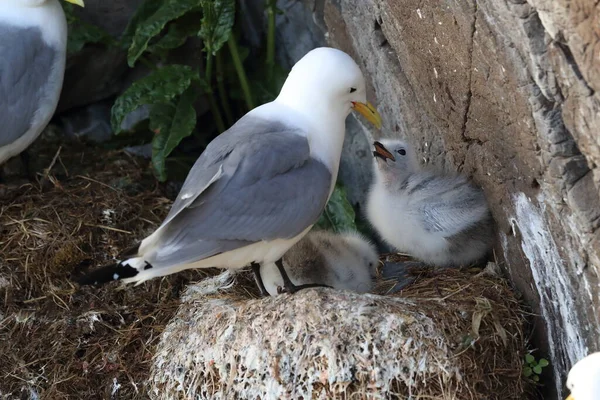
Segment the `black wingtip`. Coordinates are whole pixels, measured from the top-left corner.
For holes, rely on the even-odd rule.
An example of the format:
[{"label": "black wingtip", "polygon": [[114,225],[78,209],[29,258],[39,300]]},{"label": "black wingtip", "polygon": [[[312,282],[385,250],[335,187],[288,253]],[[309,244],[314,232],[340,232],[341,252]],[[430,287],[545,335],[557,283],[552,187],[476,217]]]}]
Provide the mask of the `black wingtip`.
[{"label": "black wingtip", "polygon": [[100,268],[85,275],[77,279],[77,283],[80,285],[101,285],[110,282],[127,278],[133,277],[138,274],[138,270],[125,264],[112,264]]}]

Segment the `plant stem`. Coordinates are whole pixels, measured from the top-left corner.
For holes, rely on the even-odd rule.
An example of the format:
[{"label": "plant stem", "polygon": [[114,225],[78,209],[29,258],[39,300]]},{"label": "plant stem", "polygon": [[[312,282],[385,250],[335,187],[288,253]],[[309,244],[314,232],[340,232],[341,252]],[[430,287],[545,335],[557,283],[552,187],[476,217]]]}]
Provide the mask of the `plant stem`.
[{"label": "plant stem", "polygon": [[210,84],[212,76],[212,71],[213,57],[211,53],[207,52],[206,64],[205,71],[205,78],[211,89],[210,90],[212,93],[212,89]]},{"label": "plant stem", "polygon": [[207,52],[205,76],[206,90],[207,90],[209,106],[213,115],[217,128],[220,134],[226,130],[223,118],[216,102],[212,88],[212,71],[213,57],[211,53]]},{"label": "plant stem", "polygon": [[254,107],[251,93],[247,78],[240,58],[236,42],[233,33],[228,40],[228,45],[236,70],[244,95],[246,104],[249,110],[253,109]]},{"label": "plant stem", "polygon": [[217,89],[219,94],[221,105],[224,111],[227,122],[230,127],[234,122],[232,113],[227,97],[224,83],[223,68],[222,54],[220,49],[216,56],[216,71]]},{"label": "plant stem", "polygon": [[276,0],[268,0],[267,7],[268,28],[267,33],[267,53],[266,57],[267,75],[267,79],[269,84],[271,84],[273,80],[273,74],[275,59],[275,30],[276,4]]}]

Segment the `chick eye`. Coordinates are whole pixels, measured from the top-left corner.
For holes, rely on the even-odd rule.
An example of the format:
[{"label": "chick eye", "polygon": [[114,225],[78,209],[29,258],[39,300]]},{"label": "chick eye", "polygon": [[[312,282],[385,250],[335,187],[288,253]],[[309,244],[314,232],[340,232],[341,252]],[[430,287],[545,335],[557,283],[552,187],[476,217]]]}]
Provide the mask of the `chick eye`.
[{"label": "chick eye", "polygon": [[406,153],[405,149],[400,149],[396,151],[398,152],[397,153],[403,156],[407,154]]},{"label": "chick eye", "polygon": [[350,93],[352,93],[356,91],[357,89],[353,87],[350,88]]}]

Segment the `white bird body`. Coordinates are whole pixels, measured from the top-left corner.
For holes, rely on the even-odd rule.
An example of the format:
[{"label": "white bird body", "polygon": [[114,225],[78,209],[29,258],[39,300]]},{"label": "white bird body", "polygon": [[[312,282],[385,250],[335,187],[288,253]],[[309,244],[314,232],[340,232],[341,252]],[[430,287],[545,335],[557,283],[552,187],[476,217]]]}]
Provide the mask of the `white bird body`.
[{"label": "white bird body", "polygon": [[[331,171],[333,177],[337,177],[345,132],[345,124],[339,124],[339,118],[333,118],[319,125],[314,120],[316,116],[297,112],[283,103],[276,100],[260,106],[249,112],[247,116],[269,119],[281,118],[285,116],[284,124],[297,127],[300,135],[307,137],[309,132],[317,133],[310,136],[309,143],[311,157],[321,161]],[[228,269],[240,269],[248,266],[251,262],[264,263],[275,263],[311,229],[313,225],[310,225],[298,235],[288,239],[278,239],[270,241],[263,241],[195,262],[183,264],[167,269],[155,268],[143,271],[134,277],[122,279],[123,283],[134,283],[138,285],[149,279],[193,268],[208,268],[216,266]],[[151,248],[161,231],[159,227],[151,236],[142,241],[139,252],[145,256],[128,260],[129,265],[135,268],[143,268],[148,257],[146,249]],[[327,201],[335,188],[335,179],[331,179]],[[189,194],[181,192],[179,196],[183,198]]]},{"label": "white bird body", "polygon": [[[3,34],[0,38],[0,89],[4,95],[0,102],[2,120],[4,132],[0,136],[0,164],[25,150],[39,135],[47,125],[55,112],[61,93],[66,62],[67,24],[63,10],[58,0],[0,0],[0,30]],[[14,43],[1,43],[11,37],[7,31],[18,37]],[[11,56],[20,52],[20,57],[14,61]],[[11,109],[20,106],[19,101],[27,105],[19,109]],[[16,35],[19,31],[24,33]]]},{"label": "white bird body", "polygon": [[[168,268],[154,268],[143,271],[146,256],[142,257],[134,257],[124,262],[130,266],[137,269],[143,269],[134,277],[121,279],[123,283],[134,283],[138,285],[148,280],[156,277],[168,275],[189,269],[197,269],[216,267],[235,270],[244,268],[254,261],[260,264],[267,263],[273,263],[282,258],[285,253],[308,233],[312,227],[311,225],[298,235],[290,239],[278,239],[271,241],[260,242],[243,247],[211,257],[190,263],[176,265]],[[115,280],[120,279],[117,276]]]},{"label": "white bird body", "polygon": [[[434,263],[448,251],[448,243],[440,232],[436,233],[427,232],[422,225],[414,218],[407,217],[413,208],[410,200],[406,197],[397,198],[389,195],[388,190],[382,185],[375,185],[369,194],[368,209],[368,215],[371,223],[385,240],[396,248],[408,251],[415,249],[421,248],[428,254],[428,258]],[[402,226],[402,229],[398,229],[397,226]]]},{"label": "white bird body", "polygon": [[580,360],[573,366],[569,372],[567,380],[567,387],[571,393],[567,400],[596,400],[600,399],[600,352],[596,352],[591,354]]},{"label": "white bird body", "polygon": [[[378,256],[373,245],[357,233],[347,233],[339,235],[323,231],[312,231],[305,236],[283,256],[283,264],[291,281],[296,285],[315,284],[327,285],[337,289],[365,293],[371,290],[378,262]],[[260,272],[265,288],[270,295],[276,296],[278,287],[283,287],[283,280],[276,265],[272,263],[263,263]]]},{"label": "white bird body", "polygon": [[[473,186],[466,177],[459,175],[441,174],[434,171],[420,169],[413,150],[406,142],[389,140],[376,143],[376,148],[374,165],[375,179],[370,191],[367,204],[367,215],[370,222],[384,240],[400,251],[406,252],[419,260],[438,266],[454,266],[467,265],[482,258],[490,248],[493,240],[493,224],[486,200],[481,190]],[[401,150],[403,154],[395,153]]]},{"label": "white bird body", "polygon": [[345,119],[353,107],[377,122],[378,114],[369,107],[361,109],[355,103],[365,104],[366,99],[364,79],[356,63],[346,54],[338,50],[321,48],[310,52],[293,67],[277,99],[251,111],[209,144],[190,172],[169,214],[158,229],[140,243],[124,261],[92,273],[79,282],[91,284],[115,280],[139,284],[147,280],[191,268],[215,267],[237,269],[250,265],[276,262],[311,229],[325,206],[333,190],[338,171],[345,131]]}]

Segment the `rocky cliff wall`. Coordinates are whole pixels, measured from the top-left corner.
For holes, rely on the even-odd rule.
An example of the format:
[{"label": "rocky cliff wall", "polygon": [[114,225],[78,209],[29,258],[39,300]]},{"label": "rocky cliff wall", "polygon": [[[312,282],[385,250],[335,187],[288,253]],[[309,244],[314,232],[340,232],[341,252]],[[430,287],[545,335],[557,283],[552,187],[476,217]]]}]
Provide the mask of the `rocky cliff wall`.
[{"label": "rocky cliff wall", "polygon": [[[575,361],[600,347],[600,305],[598,275],[600,268],[600,168],[600,96],[597,92],[600,82],[600,5],[593,1],[512,0],[508,1],[376,0],[309,0],[278,2],[285,13],[280,18],[279,42],[283,60],[295,61],[304,50],[326,43],[352,53],[368,77],[371,100],[376,102],[385,122],[382,132],[362,131],[361,125],[352,120],[340,177],[350,187],[354,202],[362,203],[369,177],[369,140],[381,137],[405,137],[420,149],[423,163],[468,174],[485,189],[499,227],[496,255],[514,284],[539,316],[537,332],[550,356],[557,379],[555,390],[562,393],[566,372]],[[302,21],[313,19],[308,32],[320,27],[323,39],[316,34],[305,35],[290,27],[290,21]]]}]

